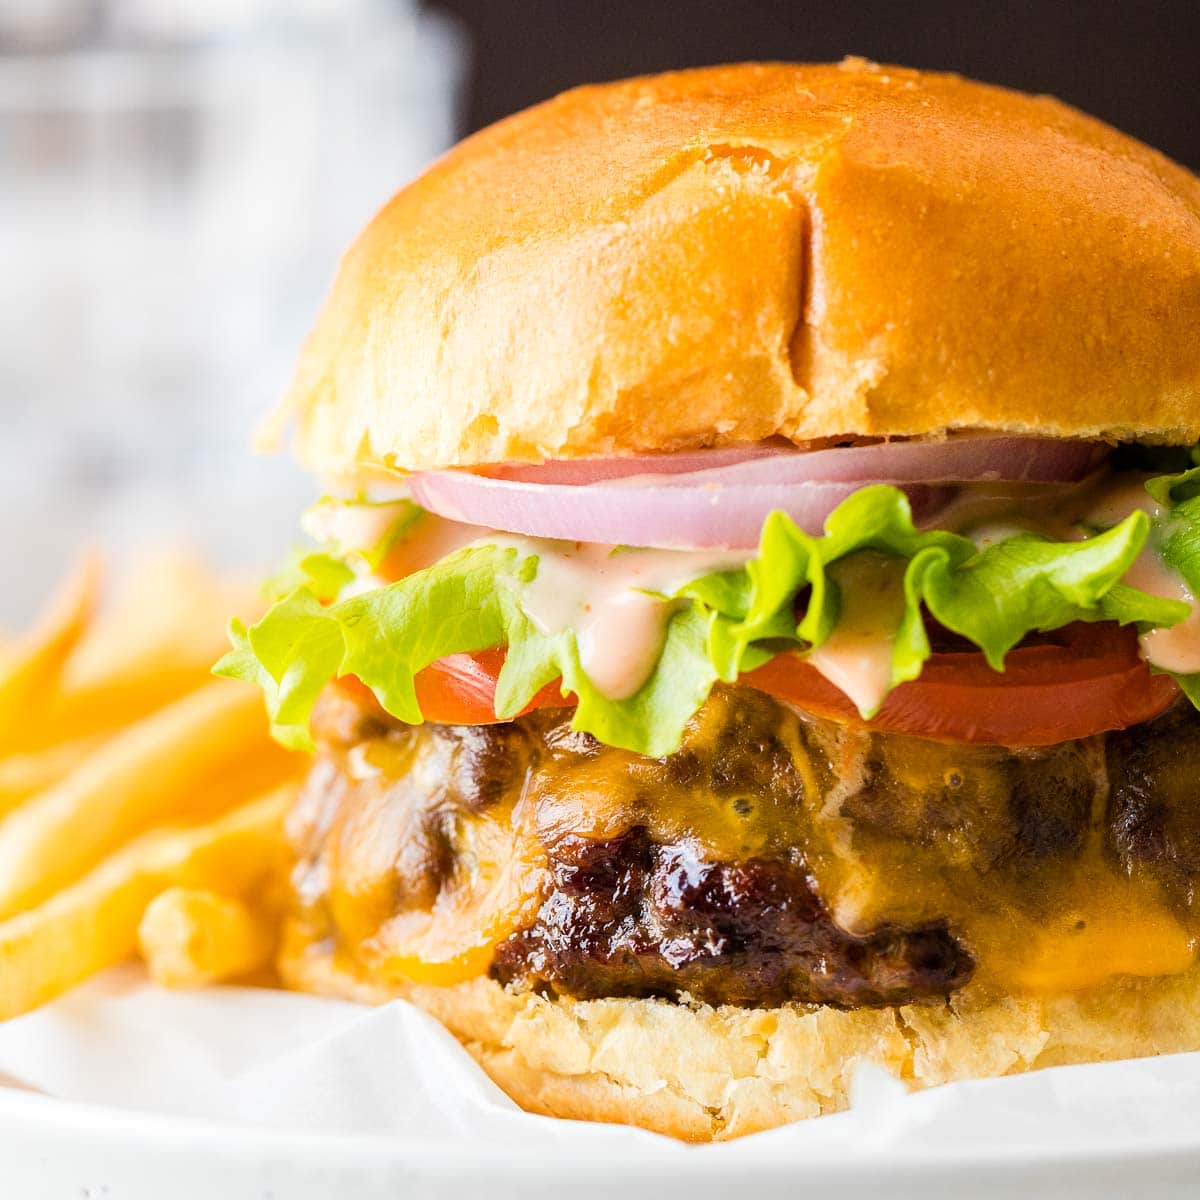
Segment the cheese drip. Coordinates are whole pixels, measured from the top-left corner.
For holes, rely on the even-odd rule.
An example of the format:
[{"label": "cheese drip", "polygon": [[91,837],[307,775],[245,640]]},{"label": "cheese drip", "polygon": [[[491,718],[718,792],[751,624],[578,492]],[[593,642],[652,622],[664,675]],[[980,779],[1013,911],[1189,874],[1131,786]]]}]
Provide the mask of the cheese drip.
[{"label": "cheese drip", "polygon": [[[1031,751],[936,743],[803,718],[753,690],[720,687],[689,724],[678,759],[652,760],[609,747],[578,750],[550,733],[567,719],[544,714],[524,718],[515,729],[440,732],[431,726],[403,727],[356,744],[324,744],[322,761],[290,826],[298,860],[297,897],[319,937],[333,937],[342,951],[386,977],[448,984],[485,973],[497,943],[534,920],[547,894],[546,848],[573,837],[605,842],[639,828],[662,845],[683,845],[701,863],[801,857],[823,903],[841,928],[855,934],[943,921],[976,960],[975,986],[1003,994],[1057,995],[1121,976],[1166,976],[1191,967],[1200,923],[1192,874],[1179,866],[1200,842],[1180,843],[1180,854],[1164,860],[1152,840],[1135,851],[1119,842],[1123,826],[1113,796],[1141,789],[1140,742],[1191,775],[1200,759],[1200,718],[1185,710],[1164,727]],[[1182,814],[1189,799],[1183,780],[1154,767],[1158,804]],[[1172,826],[1173,837],[1200,837],[1190,826]],[[348,724],[327,712],[330,732]]]}]

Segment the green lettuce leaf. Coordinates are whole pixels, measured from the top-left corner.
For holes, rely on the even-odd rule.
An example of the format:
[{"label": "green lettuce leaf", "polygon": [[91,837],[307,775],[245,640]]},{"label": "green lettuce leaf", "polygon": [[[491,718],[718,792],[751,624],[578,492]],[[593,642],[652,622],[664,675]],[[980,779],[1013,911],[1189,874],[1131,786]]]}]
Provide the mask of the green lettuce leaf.
[{"label": "green lettuce leaf", "polygon": [[[820,536],[807,535],[780,511],[767,516],[757,553],[743,568],[706,573],[664,598],[662,651],[647,679],[633,695],[618,700],[604,694],[584,671],[575,629],[542,632],[523,607],[523,591],[537,576],[540,555],[558,552],[555,543],[530,543],[529,551],[478,543],[395,583],[336,601],[332,597],[343,574],[320,556],[299,561],[300,578],[255,626],[231,630],[234,648],[216,667],[218,673],[252,680],[263,687],[276,736],[289,745],[309,745],[308,721],[317,696],[332,677],[352,673],[371,689],[385,709],[404,722],[421,722],[413,679],[420,670],[448,654],[508,647],[494,702],[501,718],[517,715],[541,688],[553,683],[577,699],[572,725],[614,746],[659,758],[676,750],[686,723],[718,680],[732,681],[784,651],[805,653],[824,644],[839,624],[849,561],[867,553],[890,565],[901,585],[891,638],[891,686],[917,677],[930,653],[925,614],[977,645],[999,672],[1009,651],[1031,632],[1052,630],[1075,621],[1113,620],[1146,628],[1172,624],[1186,615],[1189,606],[1151,596],[1120,582],[1151,534],[1151,518],[1140,511],[1094,537],[1064,543],[1023,533],[980,548],[969,539],[947,531],[917,529],[905,494],[880,484],[858,490],[831,513]],[[1199,468],[1174,477],[1159,490],[1171,510],[1162,523],[1164,545],[1174,545],[1177,560],[1200,572]],[[423,518],[402,513],[408,531]]]},{"label": "green lettuce leaf", "polygon": [[1152,670],[1161,673],[1171,674],[1186,697],[1196,708],[1200,709],[1200,673],[1183,674],[1159,671],[1152,666]]},{"label": "green lettuce leaf", "polygon": [[532,555],[523,557],[515,549],[488,546],[461,550],[446,559],[399,582],[358,595],[327,610],[342,631],[344,650],[337,674],[354,674],[372,689],[383,708],[400,719],[414,724],[422,721],[412,682],[416,673],[434,661],[453,653],[471,652],[507,644],[513,586],[532,577],[538,559]]},{"label": "green lettuce leaf", "polygon": [[958,566],[944,557],[931,563],[923,576],[921,592],[929,611],[943,625],[980,646],[993,670],[1002,671],[1005,655],[1032,631],[1052,631],[1075,621],[1113,619],[1102,603],[1106,594],[1117,584],[1139,553],[1149,531],[1149,517],[1138,511],[1104,533],[1080,542],[1059,543],[1026,533],[997,542]]},{"label": "green lettuce leaf", "polygon": [[1200,465],[1183,472],[1150,480],[1146,486],[1147,491],[1166,511],[1156,531],[1157,548],[1166,564],[1181,575],[1193,595],[1200,595]]},{"label": "green lettuce leaf", "polygon": [[[1174,474],[1151,479],[1145,488],[1163,511],[1154,528],[1152,545],[1164,563],[1181,577],[1192,596],[1200,596],[1200,465]],[[1164,670],[1151,662],[1151,670],[1171,675],[1194,706],[1200,709],[1200,673],[1185,674]],[[1169,625],[1175,622],[1150,619],[1143,619],[1141,623],[1143,630],[1159,625]],[[1190,456],[1193,463],[1200,459],[1200,447],[1194,447]],[[1181,602],[1162,601],[1175,604],[1186,615],[1189,606]]]},{"label": "green lettuce leaf", "polygon": [[1200,493],[1200,466],[1195,466],[1179,473],[1159,476],[1146,482],[1146,490],[1159,505],[1165,508],[1169,508],[1184,501],[1196,498]]},{"label": "green lettuce leaf", "polygon": [[263,593],[270,601],[278,600],[299,588],[306,587],[322,602],[333,601],[355,577],[354,571],[343,558],[329,552],[298,549],[292,552],[284,566],[263,583]]},{"label": "green lettuce leaf", "polygon": [[632,697],[612,700],[595,687],[582,668],[575,632],[569,629],[550,635],[540,633],[519,606],[520,589],[536,576],[537,555],[520,555],[514,548],[470,547],[401,581],[325,606],[304,586],[278,602],[248,631],[235,621],[230,633],[235,646],[214,671],[262,685],[275,736],[291,747],[309,748],[308,720],[322,688],[335,676],[353,674],[370,688],[386,711],[413,725],[422,722],[413,679],[422,668],[450,654],[509,646],[495,701],[498,716],[509,717],[520,711],[542,687],[561,678],[561,690],[579,698],[573,724],[606,742],[655,757],[675,750],[687,719],[702,704],[716,677],[705,650],[705,619],[698,605],[684,606],[667,617],[662,653],[645,684]]},{"label": "green lettuce leaf", "polygon": [[230,636],[234,648],[214,666],[214,673],[258,684],[264,691],[273,737],[291,749],[312,749],[309,719],[319,694],[338,670],[343,653],[342,632],[330,612],[307,587],[300,587],[274,604],[260,621],[248,629],[237,618],[231,623]]},{"label": "green lettuce leaf", "polygon": [[496,711],[502,718],[517,714],[541,688],[561,678],[561,691],[578,699],[571,726],[588,732],[604,743],[656,758],[675,752],[687,720],[703,704],[717,677],[706,651],[706,620],[700,607],[690,604],[671,613],[666,621],[661,654],[644,684],[630,698],[614,699],[599,691],[583,669],[575,633],[570,628],[548,637],[537,632],[526,620],[518,618],[497,686]]},{"label": "green lettuce leaf", "polygon": [[[914,526],[907,497],[897,489],[879,484],[856,491],[829,516],[822,538],[803,533],[783,512],[772,513],[765,523],[758,556],[740,573],[725,572],[718,588],[710,577],[688,584],[680,593],[716,607],[723,617],[709,649],[721,679],[732,680],[746,667],[743,656],[747,648],[764,641],[791,640],[797,648],[810,649],[822,644],[836,624],[841,600],[829,567],[849,555],[867,550],[892,556],[904,563],[905,608],[894,637],[892,685],[915,678],[930,651],[921,611],[927,610],[943,625],[979,645],[995,670],[1003,670],[1004,655],[1032,631],[1049,631],[1078,620],[1147,620],[1168,624],[1182,616],[1176,606],[1128,588],[1106,600],[1141,549],[1149,530],[1149,517],[1139,511],[1101,535],[1083,541],[1061,543],[1024,533],[979,550],[970,539],[942,531],[920,531]],[[797,620],[796,607],[802,592],[807,599]]]}]

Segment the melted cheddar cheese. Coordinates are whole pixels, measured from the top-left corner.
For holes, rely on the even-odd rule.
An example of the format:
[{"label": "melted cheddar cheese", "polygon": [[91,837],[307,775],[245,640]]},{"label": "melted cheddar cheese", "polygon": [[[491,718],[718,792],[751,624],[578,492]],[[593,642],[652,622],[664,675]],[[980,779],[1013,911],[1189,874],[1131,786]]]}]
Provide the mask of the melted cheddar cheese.
[{"label": "melted cheddar cheese", "polygon": [[663,844],[686,842],[699,858],[717,863],[778,856],[803,863],[829,913],[851,934],[943,921],[975,959],[977,984],[1000,991],[1051,994],[1089,987],[1116,975],[1160,976],[1185,971],[1194,961],[1197,937],[1189,893],[1154,867],[1117,854],[1109,829],[1111,773],[1103,738],[1033,751],[939,744],[805,720],[756,692],[720,688],[690,724],[679,754],[665,760],[645,759],[567,734],[560,714],[537,714],[477,737],[505,738],[500,765],[457,743],[454,730],[392,728],[362,740],[330,740],[291,828],[297,854],[296,901],[315,938],[332,936],[341,951],[379,977],[447,984],[487,972],[495,946],[533,921],[551,885],[547,850],[564,837],[610,840],[638,827]]}]

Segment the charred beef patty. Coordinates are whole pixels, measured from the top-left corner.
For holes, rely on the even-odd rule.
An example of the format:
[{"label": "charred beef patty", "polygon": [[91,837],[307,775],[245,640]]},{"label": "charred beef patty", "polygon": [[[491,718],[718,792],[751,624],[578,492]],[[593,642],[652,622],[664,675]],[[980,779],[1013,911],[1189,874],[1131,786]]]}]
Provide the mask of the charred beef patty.
[{"label": "charred beef patty", "polygon": [[[949,745],[807,720],[752,688],[718,688],[689,726],[679,753],[656,761],[612,749],[569,729],[570,711],[541,710],[507,725],[406,727],[334,691],[324,699],[316,726],[323,750],[291,822],[296,909],[312,933],[381,972],[413,958],[405,930],[438,920],[491,930],[487,942],[448,960],[501,981],[573,997],[660,996],[751,1006],[794,1000],[857,1007],[946,996],[987,966],[1002,975],[1017,943],[1080,900],[1080,878],[1104,906],[1105,888],[1135,887],[1174,922],[1189,923],[1200,853],[1200,817],[1191,796],[1200,767],[1200,716],[1186,705],[1125,733],[1039,749]],[[1071,929],[1084,930],[1092,914],[1082,909]]]},{"label": "charred beef patty", "polygon": [[846,933],[832,921],[801,863],[757,857],[742,863],[705,863],[684,843],[658,845],[640,827],[607,842],[565,836],[551,854],[553,889],[530,928],[512,935],[498,947],[490,974],[503,983],[532,983],[544,989],[581,998],[689,995],[708,1004],[775,1005],[791,1000],[854,1006],[890,1004],[949,992],[969,979],[973,961],[942,925],[880,930],[859,938]]}]

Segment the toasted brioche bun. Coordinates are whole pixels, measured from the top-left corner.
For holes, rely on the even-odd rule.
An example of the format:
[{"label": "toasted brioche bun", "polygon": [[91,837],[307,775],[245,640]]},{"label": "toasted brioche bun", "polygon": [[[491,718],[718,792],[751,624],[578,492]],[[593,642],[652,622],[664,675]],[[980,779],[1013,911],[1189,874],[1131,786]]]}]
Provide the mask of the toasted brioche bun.
[{"label": "toasted brioche bun", "polygon": [[[970,428],[1186,443],[1200,436],[1200,181],[1153,151],[1058,102],[941,76],[850,61],[839,66],[751,65],[697,70],[573,91],[491,127],[462,144],[386,206],[347,255],[274,427],[295,421],[299,455],[317,473],[351,479],[386,471],[676,450],[750,440],[929,435]],[[844,1107],[855,1066],[873,1060],[915,1087],[1047,1066],[1200,1048],[1200,970],[1157,980],[1125,980],[1055,1000],[988,995],[971,985],[945,1003],[847,1011],[796,1004],[768,1011],[648,1000],[551,1000],[479,978],[453,987],[389,986],[358,974],[292,935],[280,968],[290,986],[375,1002],[402,995],[441,1019],[517,1102],[538,1113],[632,1123],[694,1141],[728,1138]]]},{"label": "toasted brioche bun", "polygon": [[300,458],[325,476],[670,450],[781,436],[797,441],[849,435],[927,435],[972,428],[1188,443],[1200,434],[1200,180],[1156,152],[1061,103],[947,76],[851,61],[838,65],[744,65],[695,70],[577,89],[494,125],[463,142],[383,209],[347,255],[272,430],[294,419]]},{"label": "toasted brioche bun", "polygon": [[1050,1066],[1149,1056],[1200,1049],[1200,967],[1181,975],[1152,979],[1123,978],[1093,990],[1050,999],[987,996],[971,986],[944,1003],[852,1010],[794,1004],[774,1009],[716,1008],[657,1000],[549,1000],[531,993],[510,991],[485,977],[451,987],[383,985],[336,963],[324,949],[305,945],[293,930],[280,961],[281,976],[291,988],[375,1004],[398,998],[415,1003],[444,1023],[500,1087],[526,1110],[551,1116],[631,1124],[691,1141],[725,1140],[847,1107],[850,1083],[860,1063],[873,1061],[916,1090],[958,1080],[1000,1076]]}]

